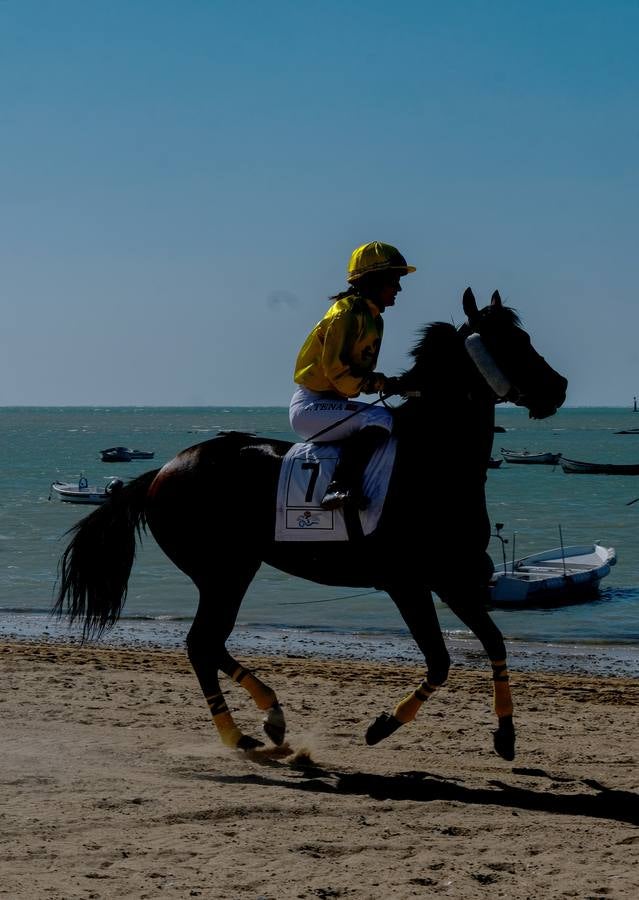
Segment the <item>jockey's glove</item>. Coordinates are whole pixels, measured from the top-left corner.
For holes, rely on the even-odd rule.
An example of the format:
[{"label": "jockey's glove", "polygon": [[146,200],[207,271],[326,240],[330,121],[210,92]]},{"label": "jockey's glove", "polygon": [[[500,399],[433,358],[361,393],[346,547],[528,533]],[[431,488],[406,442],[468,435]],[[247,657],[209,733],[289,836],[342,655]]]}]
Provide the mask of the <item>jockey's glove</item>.
[{"label": "jockey's glove", "polygon": [[384,396],[403,395],[406,390],[407,389],[403,378],[391,376],[384,379],[384,383],[381,392]]},{"label": "jockey's glove", "polygon": [[363,379],[360,389],[361,393],[368,394],[383,392],[385,391],[384,385],[388,380],[384,374],[380,372],[372,372]]}]

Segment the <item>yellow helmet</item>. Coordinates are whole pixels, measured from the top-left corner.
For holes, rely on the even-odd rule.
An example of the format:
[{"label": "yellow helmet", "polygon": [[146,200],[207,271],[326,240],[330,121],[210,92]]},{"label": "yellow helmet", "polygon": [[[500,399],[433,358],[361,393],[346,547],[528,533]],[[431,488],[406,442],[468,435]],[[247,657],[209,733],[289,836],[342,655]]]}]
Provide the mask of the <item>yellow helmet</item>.
[{"label": "yellow helmet", "polygon": [[374,241],[363,245],[355,249],[351,255],[348,268],[347,280],[352,283],[364,275],[375,272],[380,272],[388,270],[399,270],[402,275],[415,272],[416,268],[407,264],[406,260],[400,252],[392,245],[378,241]]}]

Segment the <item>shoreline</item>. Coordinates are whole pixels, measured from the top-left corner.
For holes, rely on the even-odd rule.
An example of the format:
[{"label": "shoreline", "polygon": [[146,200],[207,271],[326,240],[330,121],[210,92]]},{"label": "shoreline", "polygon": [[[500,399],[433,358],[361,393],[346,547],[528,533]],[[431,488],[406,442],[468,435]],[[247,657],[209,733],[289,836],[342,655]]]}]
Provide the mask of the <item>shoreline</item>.
[{"label": "shoreline", "polygon": [[[83,666],[88,662],[98,662],[102,659],[121,668],[136,668],[138,658],[146,665],[152,663],[154,669],[178,672],[196,677],[184,647],[164,647],[160,646],[87,642],[39,639],[16,639],[0,634],[0,657],[12,654],[23,660],[43,660],[56,663],[62,661]],[[302,670],[312,670],[368,672],[377,671],[422,679],[424,674],[424,664],[418,660],[399,658],[360,658],[310,653],[298,654],[294,653],[274,654],[263,648],[257,651],[246,651],[242,657],[247,665],[265,666],[268,670],[291,670],[298,666]],[[517,669],[509,665],[511,679],[528,683],[532,680],[551,680],[587,683],[593,685],[608,682],[626,685],[639,696],[639,681],[636,677],[617,672],[600,673],[571,668],[553,669]],[[483,650],[479,647],[463,659],[452,660],[449,679],[469,676],[483,679],[490,675],[490,668]]]},{"label": "shoreline", "polygon": [[[370,660],[378,662],[424,666],[424,658],[410,635],[383,632],[360,634],[299,628],[252,627],[237,625],[228,642],[229,651],[234,655],[249,656],[315,659],[358,662]],[[639,647],[633,644],[571,643],[506,640],[510,671],[547,672],[639,678]],[[100,649],[174,650],[185,653],[185,642],[190,622],[135,620],[123,619],[99,641],[89,641],[83,646]],[[67,623],[49,620],[43,631],[41,618],[20,616],[0,626],[0,642],[41,643],[47,645],[82,646],[80,630],[70,629]],[[477,639],[447,635],[446,640],[452,666],[483,669],[487,666],[487,658]]]}]

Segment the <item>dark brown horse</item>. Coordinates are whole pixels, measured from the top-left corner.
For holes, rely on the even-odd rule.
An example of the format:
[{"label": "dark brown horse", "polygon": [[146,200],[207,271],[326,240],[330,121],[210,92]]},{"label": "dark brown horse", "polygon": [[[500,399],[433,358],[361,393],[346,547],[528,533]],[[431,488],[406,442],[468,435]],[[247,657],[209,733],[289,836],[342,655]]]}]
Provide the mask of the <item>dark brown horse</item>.
[{"label": "dark brown horse", "polygon": [[[426,326],[412,352],[414,363],[403,377],[408,397],[395,411],[396,460],[379,526],[373,533],[354,542],[290,543],[274,541],[275,497],[282,459],[291,444],[233,431],[184,450],[162,468],[136,478],[78,524],[61,561],[61,582],[55,611],[84,621],[84,637],[97,636],[117,621],[123,605],[140,529],[147,526],[167,556],[192,579],[199,591],[199,605],[187,639],[188,653],[223,743],[247,751],[262,743],[240,731],[228,711],[218,680],[220,670],[247,690],[264,713],[263,730],[276,745],[284,742],[285,720],[275,692],[230,656],[226,648],[243,596],[263,561],[285,572],[320,583],[375,588],[389,593],[425,657],[428,673],[420,686],[398,703],[392,715],[382,713],[369,727],[365,739],[372,745],[413,719],[421,705],[447,678],[450,662],[430,591],[435,591],[482,643],[493,668],[495,710],[498,720],[493,746],[503,758],[513,759],[515,736],[504,640],[485,607],[492,564],[486,553],[490,532],[484,489],[493,436],[495,403],[505,399],[526,407],[533,418],[551,416],[564,401],[567,382],[535,352],[515,313],[494,294],[490,305],[479,311],[469,288],[463,296],[467,323],[458,328],[441,322]],[[245,528],[247,508],[251,510],[251,531]]]}]

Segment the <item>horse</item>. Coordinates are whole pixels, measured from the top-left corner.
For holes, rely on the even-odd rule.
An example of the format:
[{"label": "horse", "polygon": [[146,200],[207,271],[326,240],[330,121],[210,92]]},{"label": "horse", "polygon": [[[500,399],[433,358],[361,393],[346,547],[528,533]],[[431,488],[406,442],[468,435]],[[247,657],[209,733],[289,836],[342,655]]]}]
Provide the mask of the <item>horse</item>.
[{"label": "horse", "polygon": [[[112,493],[108,500],[71,529],[71,538],[58,563],[59,588],[53,612],[84,622],[83,639],[96,638],[119,620],[138,541],[147,528],[168,558],[192,579],[199,593],[199,604],[186,640],[187,653],[223,745],[248,753],[265,744],[236,726],[219,683],[220,671],[245,689],[263,714],[262,729],[275,746],[284,744],[287,722],[274,689],[230,655],[226,647],[245,593],[263,561],[286,573],[322,584],[376,589],[389,594],[426,661],[424,681],[397,703],[391,715],[383,711],[368,727],[364,740],[372,746],[415,718],[420,706],[446,681],[451,663],[432,597],[434,591],[479,640],[491,664],[496,728],[493,732],[493,749],[505,760],[515,759],[515,731],[505,643],[489,612],[489,580],[494,567],[487,552],[490,530],[485,497],[486,474],[493,442],[495,404],[508,401],[528,409],[530,418],[543,419],[555,413],[565,400],[567,381],[536,352],[515,310],[503,305],[497,290],[486,307],[479,309],[470,287],[462,297],[466,319],[460,326],[439,322],[424,325],[411,352],[413,363],[401,376],[403,397],[394,410],[395,461],[378,527],[370,534],[346,541],[284,542],[274,540],[276,496],[280,468],[291,442],[231,431],[183,450],[161,468],[148,471]],[[251,509],[251,529],[246,528],[246,509]]]}]

